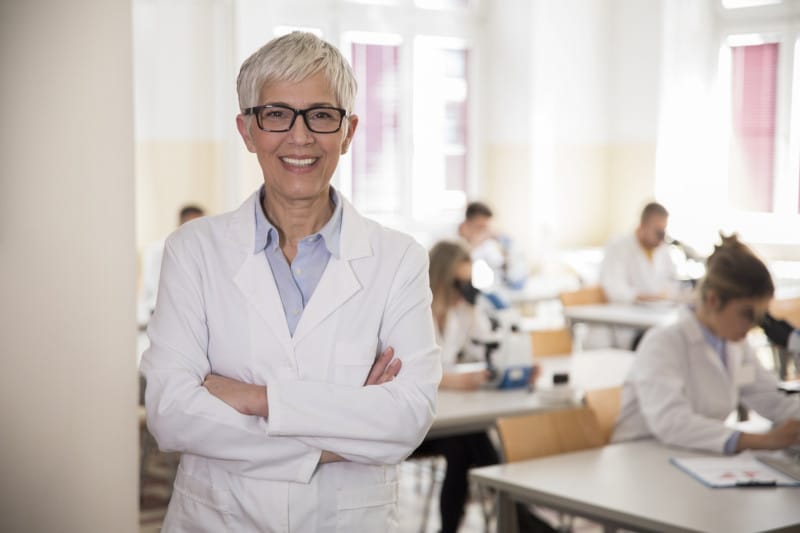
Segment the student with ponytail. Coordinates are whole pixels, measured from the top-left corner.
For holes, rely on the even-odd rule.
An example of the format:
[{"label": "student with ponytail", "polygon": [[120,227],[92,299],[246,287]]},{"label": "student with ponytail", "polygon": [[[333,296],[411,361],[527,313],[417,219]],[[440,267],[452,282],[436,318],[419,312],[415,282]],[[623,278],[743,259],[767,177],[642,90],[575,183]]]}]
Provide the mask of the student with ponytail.
[{"label": "student with ponytail", "polygon": [[[675,324],[649,330],[639,346],[635,361],[623,389],[621,410],[612,439],[618,441],[654,437],[666,444],[702,450],[731,453],[747,449],[780,449],[800,443],[800,395],[788,396],[778,390],[777,377],[761,365],[746,338],[748,331],[762,320],[775,291],[767,266],[733,234],[725,236],[708,259],[706,276],[699,284],[695,301]],[[724,420],[740,403],[774,422],[772,429],[763,434],[736,431],[724,425]]]}]

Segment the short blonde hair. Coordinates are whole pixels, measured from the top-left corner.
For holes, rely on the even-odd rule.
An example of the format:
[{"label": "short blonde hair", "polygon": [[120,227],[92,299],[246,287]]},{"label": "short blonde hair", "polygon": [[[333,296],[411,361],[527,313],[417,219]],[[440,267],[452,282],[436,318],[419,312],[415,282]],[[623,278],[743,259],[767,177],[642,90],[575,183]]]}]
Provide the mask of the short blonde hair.
[{"label": "short blonde hair", "polygon": [[260,105],[259,99],[261,91],[265,85],[279,81],[300,82],[320,72],[324,73],[334,93],[337,105],[345,109],[348,114],[353,110],[357,88],[357,84],[351,67],[337,48],[311,33],[296,31],[271,40],[254,53],[242,64],[237,80],[237,89],[240,111]]}]

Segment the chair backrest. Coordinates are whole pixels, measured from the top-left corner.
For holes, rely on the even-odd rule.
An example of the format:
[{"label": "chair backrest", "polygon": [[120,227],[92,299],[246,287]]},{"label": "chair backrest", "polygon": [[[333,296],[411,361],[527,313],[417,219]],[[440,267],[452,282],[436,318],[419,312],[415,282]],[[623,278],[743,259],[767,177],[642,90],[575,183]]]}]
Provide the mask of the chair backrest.
[{"label": "chair backrest", "polygon": [[532,355],[536,357],[559,355],[563,355],[572,353],[572,340],[570,332],[567,328],[559,328],[561,329],[541,330],[535,330],[530,333],[531,339]]},{"label": "chair backrest", "polygon": [[777,318],[783,319],[789,322],[796,328],[800,328],[800,298],[790,298],[788,299],[776,299],[771,301],[769,308],[770,313]]},{"label": "chair backrest", "polygon": [[588,390],[585,393],[584,400],[587,406],[595,415],[604,442],[609,443],[620,410],[622,386],[608,388]]},{"label": "chair backrest", "polygon": [[596,418],[592,410],[585,406],[576,408],[564,409],[521,416],[501,418],[496,421],[506,463],[603,446],[604,444]]},{"label": "chair backrest", "polygon": [[608,300],[601,286],[589,286],[570,292],[563,292],[559,294],[559,298],[563,306],[565,307],[581,305],[587,305],[607,303]]}]

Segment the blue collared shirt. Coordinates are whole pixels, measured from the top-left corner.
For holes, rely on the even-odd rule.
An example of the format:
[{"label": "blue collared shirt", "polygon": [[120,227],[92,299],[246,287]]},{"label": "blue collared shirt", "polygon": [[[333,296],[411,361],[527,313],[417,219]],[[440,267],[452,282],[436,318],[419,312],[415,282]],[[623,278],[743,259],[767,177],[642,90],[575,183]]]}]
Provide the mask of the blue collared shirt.
[{"label": "blue collared shirt", "polygon": [[260,201],[255,204],[255,245],[254,253],[264,252],[271,269],[280,297],[290,334],[293,335],[303,311],[319,282],[331,256],[338,257],[340,245],[342,218],[342,205],[337,192],[331,186],[330,197],[335,206],[333,214],[326,224],[317,232],[304,238],[299,242],[296,256],[290,265],[280,247],[278,231],[265,215],[262,208],[265,191],[263,185],[259,195]]},{"label": "blue collared shirt", "polygon": [[[728,363],[726,341],[712,333],[706,326],[699,322],[699,325],[705,340],[712,348],[719,357],[724,367],[728,370]],[[727,454],[732,454],[736,452],[736,449],[741,432],[736,430],[726,441],[724,445],[724,452]]]}]

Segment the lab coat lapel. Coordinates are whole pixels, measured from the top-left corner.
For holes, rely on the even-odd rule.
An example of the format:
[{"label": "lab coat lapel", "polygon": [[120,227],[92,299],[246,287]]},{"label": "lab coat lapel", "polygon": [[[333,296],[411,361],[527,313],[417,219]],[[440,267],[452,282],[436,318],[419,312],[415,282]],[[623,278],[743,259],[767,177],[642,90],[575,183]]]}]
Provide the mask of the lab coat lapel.
[{"label": "lab coat lapel", "polygon": [[331,256],[320,280],[298,323],[293,339],[295,343],[300,341],[355,294],[363,289],[350,261],[372,255],[372,251],[367,234],[366,222],[340,194],[343,207],[341,233],[339,254]]},{"label": "lab coat lapel", "polygon": [[279,293],[269,264],[263,252],[254,252],[255,228],[255,203],[258,199],[258,191],[238,209],[233,218],[229,231],[229,237],[238,247],[244,251],[244,261],[235,273],[233,279],[234,283],[260,316],[267,324],[273,332],[276,338],[286,347],[290,346],[290,335]]},{"label": "lab coat lapel", "polygon": [[268,262],[262,253],[256,254],[249,254],[234,278],[235,284],[272,330],[277,338],[281,339],[286,346],[290,336],[281,300]]},{"label": "lab coat lapel", "polygon": [[685,316],[683,324],[688,339],[691,344],[690,351],[695,353],[699,352],[705,359],[707,364],[716,369],[716,371],[725,376],[729,379],[728,371],[723,364],[719,356],[713,348],[706,341],[696,317],[689,312]]}]

